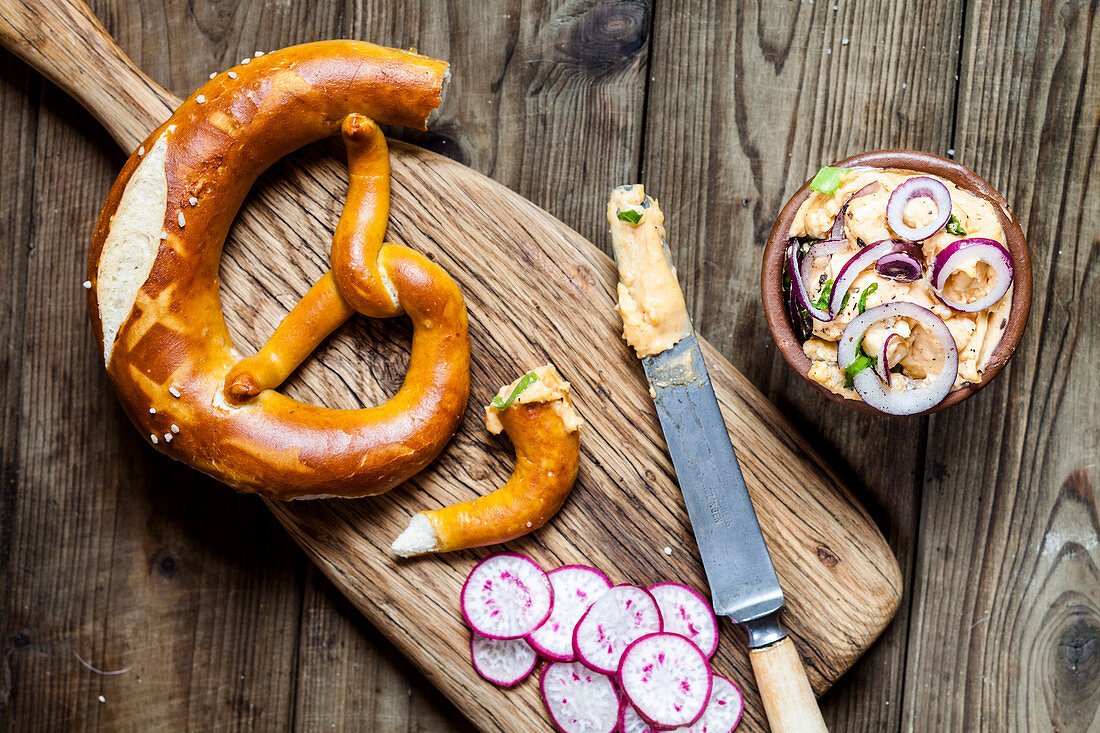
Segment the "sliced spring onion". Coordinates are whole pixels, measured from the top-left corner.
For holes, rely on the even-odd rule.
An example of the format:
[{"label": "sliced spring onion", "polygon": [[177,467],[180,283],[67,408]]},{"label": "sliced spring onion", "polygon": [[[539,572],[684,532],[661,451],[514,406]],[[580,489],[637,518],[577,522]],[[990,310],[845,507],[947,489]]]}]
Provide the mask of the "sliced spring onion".
[{"label": "sliced spring onion", "polygon": [[628,209],[617,212],[617,217],[619,220],[627,222],[633,225],[637,225],[642,217],[642,213],[633,209]]},{"label": "sliced spring onion", "polygon": [[532,384],[539,379],[536,372],[532,371],[525,374],[517,383],[511,394],[507,400],[502,401],[499,396],[495,396],[491,403],[492,407],[499,410],[503,410],[507,408]]},{"label": "sliced spring onion", "polygon": [[866,310],[866,305],[867,297],[875,292],[878,288],[878,282],[873,282],[861,292],[857,305],[859,314],[862,315]]},{"label": "sliced spring onion", "polygon": [[833,279],[829,279],[825,284],[817,299],[813,303],[814,307],[823,310],[827,309],[834,283]]},{"label": "sliced spring onion", "polygon": [[875,363],[875,359],[865,354],[862,350],[862,345],[855,359],[855,360],[844,369],[845,373],[845,386],[849,388],[853,386],[855,376],[869,367],[873,367]]},{"label": "sliced spring onion", "polygon": [[835,192],[840,185],[844,177],[851,172],[850,169],[825,166],[821,168],[810,183],[809,189],[831,195]]},{"label": "sliced spring onion", "polygon": [[947,232],[956,236],[966,237],[967,233],[956,216],[952,214],[949,219],[948,223],[944,226]]}]

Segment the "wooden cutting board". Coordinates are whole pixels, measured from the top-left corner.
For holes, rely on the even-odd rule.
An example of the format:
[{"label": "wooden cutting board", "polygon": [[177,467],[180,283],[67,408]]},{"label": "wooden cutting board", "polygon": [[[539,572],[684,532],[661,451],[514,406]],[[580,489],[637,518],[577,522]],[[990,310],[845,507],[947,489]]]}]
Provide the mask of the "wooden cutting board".
[{"label": "wooden cutting board", "polygon": [[[508,545],[550,568],[569,563],[592,563],[617,581],[644,585],[671,578],[705,590],[705,579],[641,367],[620,336],[620,321],[613,309],[616,275],[612,261],[577,233],[517,194],[460,164],[410,145],[392,143],[393,188],[389,238],[429,254],[459,281],[469,306],[473,359],[471,401],[459,433],[433,465],[394,492],[370,499],[268,505],[329,578],[474,722],[486,731],[550,730],[533,678],[506,692],[483,681],[472,670],[457,598],[466,573],[489,549],[402,561],[387,549],[413,513],[488,492],[502,484],[513,468],[510,445],[483,429],[481,409],[499,387],[531,367],[551,360],[574,386],[576,405],[583,416],[581,477],[561,513],[541,531]],[[786,619],[816,691],[822,692],[853,663],[891,620],[902,592],[899,569],[878,529],[821,459],[769,402],[714,349],[703,343],[711,375],[787,600]],[[224,311],[241,352],[256,348],[327,266],[329,241],[343,203],[345,171],[339,146],[320,144],[281,163],[258,184],[231,234],[222,266]],[[138,71],[83,5],[56,0],[30,10],[17,0],[0,0],[0,39],[91,110],[127,151],[132,149],[181,101]],[[294,397],[333,407],[355,407],[383,400],[400,385],[411,339],[407,323],[357,320],[334,335],[283,389]],[[743,731],[766,729],[740,630],[722,620],[722,642],[713,666],[747,692]]]}]

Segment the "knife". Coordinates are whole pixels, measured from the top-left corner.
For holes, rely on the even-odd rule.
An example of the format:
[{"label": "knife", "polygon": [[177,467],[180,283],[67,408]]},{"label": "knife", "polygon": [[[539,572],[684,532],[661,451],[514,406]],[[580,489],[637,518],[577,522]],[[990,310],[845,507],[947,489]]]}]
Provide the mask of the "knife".
[{"label": "knife", "polygon": [[[679,323],[685,335],[664,351],[640,357],[643,365],[695,535],[710,588],[712,604],[717,615],[727,616],[747,630],[750,659],[771,729],[779,733],[827,731],[800,657],[779,618],[784,598],[723,419],[694,330],[688,318],[664,241],[663,218],[655,202],[638,186],[617,189],[608,210],[616,258],[624,284],[620,284],[620,307],[628,340],[640,353],[645,351],[631,337],[630,310],[661,303],[653,285],[623,302],[623,291],[644,287],[645,269],[652,266],[668,268],[658,275],[676,287],[672,316],[663,319],[660,313],[646,313],[642,322],[659,326]],[[649,244],[648,260],[640,269],[638,252],[628,253],[616,231],[619,210],[630,209],[655,222],[656,229],[636,236],[660,236],[660,247]],[[624,207],[623,193],[633,190],[634,207]],[[630,218],[620,219],[642,227],[648,222]],[[658,251],[663,251],[664,263],[656,262]],[[624,269],[624,260],[633,259]]]}]

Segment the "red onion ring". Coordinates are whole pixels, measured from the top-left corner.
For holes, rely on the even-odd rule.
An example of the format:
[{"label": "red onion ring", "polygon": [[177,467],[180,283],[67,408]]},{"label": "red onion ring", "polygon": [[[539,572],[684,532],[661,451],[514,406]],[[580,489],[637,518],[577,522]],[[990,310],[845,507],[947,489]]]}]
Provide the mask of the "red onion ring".
[{"label": "red onion ring", "polygon": [[913,257],[913,250],[919,253],[921,248],[910,243],[893,240],[881,240],[866,247],[844,264],[836,277],[830,296],[829,306],[830,320],[838,314],[845,295],[859,274],[884,256],[899,252],[906,253]]},{"label": "red onion ring", "polygon": [[[1005,247],[994,240],[983,238],[968,238],[954,242],[936,254],[932,261],[930,283],[937,296],[948,306],[961,312],[979,312],[997,303],[1005,294],[1013,281],[1014,269],[1011,255]],[[973,257],[988,265],[995,271],[996,278],[987,294],[972,303],[961,303],[945,297],[943,291],[949,277]]]},{"label": "red onion ring", "polygon": [[[887,222],[891,230],[903,239],[913,242],[921,241],[931,236],[945,226],[950,219],[952,202],[948,188],[941,182],[928,176],[914,176],[903,181],[891,194],[886,207]],[[910,227],[904,223],[904,209],[911,200],[926,196],[933,200],[937,208],[937,215],[929,224],[918,228]]]},{"label": "red onion ring", "polygon": [[[802,311],[793,280],[788,275],[789,285],[787,293],[787,305],[789,318],[799,340],[806,340],[812,333],[812,320]],[[792,240],[788,247],[788,253],[794,248],[796,261],[798,257],[797,251],[799,246],[798,241]]]},{"label": "red onion ring", "polygon": [[878,181],[873,181],[862,188],[847,199],[840,209],[836,217],[828,240],[846,240],[843,230],[845,222],[845,215],[849,205],[853,199],[872,193],[877,189],[879,185]]},{"label": "red onion ring", "polygon": [[[874,369],[865,369],[853,377],[853,388],[867,404],[886,414],[899,415],[915,414],[933,408],[942,401],[952,389],[958,373],[958,349],[946,324],[930,310],[909,302],[895,301],[869,309],[853,319],[843,331],[838,347],[838,365],[842,370],[850,367],[859,355],[860,347],[868,329],[874,324],[887,318],[905,317],[915,320],[939,341],[945,352],[944,363],[939,375],[923,380],[909,380],[903,389],[893,389],[885,384]],[[885,347],[881,359],[885,361]]]},{"label": "red onion ring", "polygon": [[849,244],[848,239],[830,239],[818,241],[812,244],[807,254],[808,258],[811,260],[821,257],[828,256],[842,252],[848,248]]},{"label": "red onion ring", "polygon": [[[800,304],[815,318],[822,321],[830,321],[833,317],[826,311],[815,307],[809,298],[798,258],[798,252],[799,246],[797,242],[792,240],[787,252],[787,269],[791,284],[791,289]],[[808,256],[805,260],[809,261]]]},{"label": "red onion ring", "polygon": [[887,387],[891,386],[891,374],[888,362],[888,349],[890,341],[900,335],[896,333],[890,333],[884,341],[881,353],[875,362],[873,367],[876,373],[885,383]]},{"label": "red onion ring", "polygon": [[[875,268],[878,274],[889,279],[901,282],[913,282],[919,279],[923,273],[920,254],[915,255],[906,250],[895,249],[895,251],[885,254],[876,261]],[[905,247],[915,249],[920,253],[920,248],[916,245],[907,243]]]}]

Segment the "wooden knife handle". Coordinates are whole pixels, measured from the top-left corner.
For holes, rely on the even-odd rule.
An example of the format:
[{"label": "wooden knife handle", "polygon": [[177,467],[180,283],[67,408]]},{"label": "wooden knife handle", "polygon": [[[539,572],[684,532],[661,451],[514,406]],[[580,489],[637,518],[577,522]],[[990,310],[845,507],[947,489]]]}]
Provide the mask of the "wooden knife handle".
[{"label": "wooden knife handle", "polygon": [[775,733],[828,733],[803,665],[793,642],[788,636],[779,641],[768,646],[749,650],[749,655],[771,730]]},{"label": "wooden knife handle", "polygon": [[180,100],[145,75],[119,47],[84,2],[80,0],[0,0],[0,42],[87,108],[106,128],[126,151],[133,148],[174,111]]}]

